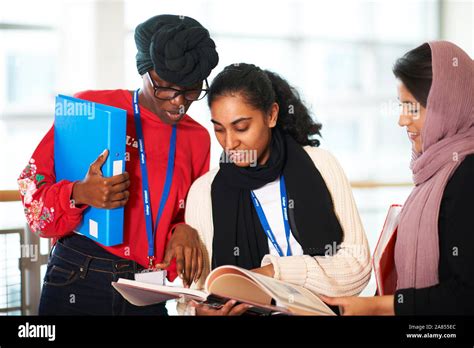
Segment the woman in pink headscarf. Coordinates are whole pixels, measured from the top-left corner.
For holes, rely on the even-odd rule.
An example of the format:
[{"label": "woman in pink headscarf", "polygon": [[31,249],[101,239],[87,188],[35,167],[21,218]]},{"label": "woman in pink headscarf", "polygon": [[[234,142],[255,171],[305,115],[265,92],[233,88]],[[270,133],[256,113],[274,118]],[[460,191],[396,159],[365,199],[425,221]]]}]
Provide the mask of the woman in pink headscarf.
[{"label": "woman in pink headscarf", "polygon": [[356,297],[324,298],[327,303],[340,306],[343,315],[389,315],[474,314],[474,62],[461,48],[447,41],[428,42],[407,53],[396,62],[393,71],[399,82],[398,93],[402,108],[399,125],[406,128],[407,133],[413,144],[413,155],[411,165],[415,187],[406,202],[401,213],[395,249],[395,265],[397,273],[397,291],[392,295],[369,297]]}]

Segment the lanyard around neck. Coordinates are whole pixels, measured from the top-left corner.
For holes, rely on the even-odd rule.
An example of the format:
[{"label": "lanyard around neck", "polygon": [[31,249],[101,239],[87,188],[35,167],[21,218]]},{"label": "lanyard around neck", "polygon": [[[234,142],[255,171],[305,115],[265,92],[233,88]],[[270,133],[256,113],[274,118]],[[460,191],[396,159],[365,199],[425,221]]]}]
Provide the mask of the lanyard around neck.
[{"label": "lanyard around neck", "polygon": [[170,193],[174,169],[174,165],[176,148],[176,137],[177,129],[176,125],[172,125],[172,131],[170,141],[166,174],[166,176],[156,220],[153,229],[151,202],[146,161],[144,138],[140,114],[140,108],[138,102],[138,98],[139,88],[134,93],[133,101],[134,117],[139,147],[141,172],[142,176],[142,193],[144,205],[146,228],[148,243],[148,249],[149,267],[151,268],[155,254],[155,239],[157,228]]},{"label": "lanyard around neck", "polygon": [[[271,229],[262,207],[258,199],[253,191],[251,191],[251,195],[253,203],[262,226],[267,236],[280,256],[285,256],[274,235]],[[287,251],[286,256],[292,256],[290,245],[290,236],[291,232],[289,224],[288,215],[287,196],[285,182],[284,177],[285,176],[281,175],[280,180],[280,191],[282,211],[283,215],[283,219],[285,230],[285,234],[287,242]]]}]

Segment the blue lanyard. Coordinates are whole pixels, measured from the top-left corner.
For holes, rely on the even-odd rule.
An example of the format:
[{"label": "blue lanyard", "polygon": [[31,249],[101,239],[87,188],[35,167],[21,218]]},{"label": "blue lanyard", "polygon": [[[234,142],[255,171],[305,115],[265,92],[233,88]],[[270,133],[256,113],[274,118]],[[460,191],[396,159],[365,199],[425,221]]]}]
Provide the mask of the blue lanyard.
[{"label": "blue lanyard", "polygon": [[[258,199],[253,191],[251,191],[251,195],[253,203],[260,221],[265,232],[268,238],[271,242],[281,257],[284,256],[280,246],[279,246],[267,220],[263,210],[260,203]],[[292,256],[290,244],[290,236],[291,232],[288,218],[287,205],[287,196],[285,182],[283,174],[280,178],[280,188],[281,202],[285,232],[287,243],[287,252],[286,256]]]},{"label": "blue lanyard", "polygon": [[148,242],[148,250],[149,266],[151,269],[155,253],[155,236],[167,199],[168,199],[171,186],[174,169],[175,154],[176,148],[176,125],[173,125],[168,156],[168,161],[164,186],[157,215],[155,222],[154,229],[151,213],[151,201],[149,193],[149,186],[144,143],[144,139],[140,114],[140,109],[138,103],[138,96],[139,88],[134,93],[133,101],[134,113],[134,117],[139,147],[140,159],[140,163],[142,178],[143,199],[144,205],[146,227]]}]

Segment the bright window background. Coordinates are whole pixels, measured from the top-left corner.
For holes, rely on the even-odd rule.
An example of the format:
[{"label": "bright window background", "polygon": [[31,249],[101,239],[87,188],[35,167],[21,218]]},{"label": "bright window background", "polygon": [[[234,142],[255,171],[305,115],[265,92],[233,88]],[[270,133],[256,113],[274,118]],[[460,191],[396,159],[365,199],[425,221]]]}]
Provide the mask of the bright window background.
[{"label": "bright window background", "polygon": [[[351,181],[410,182],[410,145],[405,133],[397,126],[396,85],[390,69],[396,58],[425,41],[440,38],[440,3],[450,3],[453,8],[457,5],[449,0],[322,1],[302,0],[242,0],[235,2],[212,0],[191,0],[169,1],[143,0],[82,1],[76,0],[19,0],[0,3],[0,155],[1,171],[0,190],[16,190],[16,180],[37,145],[53,122],[54,96],[58,93],[69,94],[86,89],[136,89],[141,83],[135,65],[134,27],[153,15],[169,13],[192,16],[209,29],[219,51],[220,63],[210,76],[209,81],[228,64],[246,61],[277,72],[297,88],[322,126],[322,147],[330,151],[337,157]],[[377,189],[355,189],[354,193],[372,251],[382,226],[387,208],[392,203],[403,203],[409,192],[409,186]],[[206,101],[192,104],[189,114],[210,131],[212,140],[212,167],[217,166],[221,150],[214,138]],[[21,205],[17,203],[0,203],[0,229],[23,227],[25,223]],[[371,294],[374,290],[373,280],[364,293]],[[450,28],[458,25],[452,17],[452,23],[445,32],[454,33]],[[449,12],[458,18],[463,9]]]},{"label": "bright window background", "polygon": [[[438,3],[434,1],[261,1],[243,0],[235,7],[224,1],[193,1],[177,3],[148,1],[152,13],[173,13],[191,16],[209,28],[219,50],[220,62],[211,75],[210,80],[227,65],[238,62],[249,62],[277,72],[298,88],[303,98],[311,108],[316,119],[323,124],[321,146],[330,151],[339,159],[350,181],[410,182],[411,176],[408,166],[411,155],[409,142],[404,131],[398,127],[396,84],[391,69],[395,60],[405,52],[429,39],[438,38]],[[410,187],[353,190],[372,252],[382,227],[387,209],[393,203],[403,203],[409,192]],[[126,24],[130,31],[126,38],[127,86],[132,89],[139,82],[134,65],[134,51],[133,30],[136,24],[150,17],[135,6],[135,1],[126,1]],[[192,104],[189,114],[204,125],[213,134],[208,108],[205,102]],[[212,166],[217,166],[221,148],[212,136]],[[364,294],[374,294],[375,286],[373,277]]]}]

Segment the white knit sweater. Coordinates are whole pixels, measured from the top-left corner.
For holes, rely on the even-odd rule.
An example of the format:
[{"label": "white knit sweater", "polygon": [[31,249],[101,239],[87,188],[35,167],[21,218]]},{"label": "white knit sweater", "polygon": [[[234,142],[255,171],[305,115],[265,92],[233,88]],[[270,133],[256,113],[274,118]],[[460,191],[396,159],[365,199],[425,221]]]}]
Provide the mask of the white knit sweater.
[{"label": "white knit sweater", "polygon": [[[337,160],[328,151],[314,147],[306,146],[305,149],[320,172],[331,194],[335,210],[343,231],[343,241],[334,256],[317,256],[313,257],[308,255],[282,257],[267,255],[262,259],[262,266],[272,263],[275,271],[274,278],[284,281],[303,286],[317,293],[330,296],[347,296],[359,294],[369,282],[371,270],[370,253],[369,247],[352,193],[350,184]],[[219,169],[213,169],[195,181],[190,189],[187,200],[185,215],[186,222],[198,231],[204,252],[204,270],[200,280],[191,287],[197,289],[202,289],[206,278],[210,271],[212,254],[213,226],[211,192],[211,185]],[[182,301],[178,306],[178,313],[191,315],[194,311]]]}]

